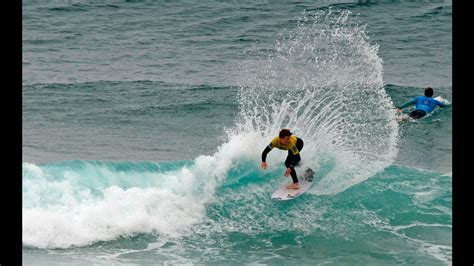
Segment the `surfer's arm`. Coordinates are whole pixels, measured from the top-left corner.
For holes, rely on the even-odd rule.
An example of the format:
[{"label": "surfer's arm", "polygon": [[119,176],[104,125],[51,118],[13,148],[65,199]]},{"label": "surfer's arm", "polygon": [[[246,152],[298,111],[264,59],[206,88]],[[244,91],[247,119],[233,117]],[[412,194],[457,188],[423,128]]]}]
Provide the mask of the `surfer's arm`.
[{"label": "surfer's arm", "polygon": [[272,149],[273,147],[271,142],[264,150],[262,153],[261,159],[262,157],[262,162],[266,162],[266,159],[267,155]]},{"label": "surfer's arm", "polygon": [[416,99],[417,98],[413,99],[410,101],[398,107],[400,109],[402,109],[410,105],[412,105],[416,103]]}]

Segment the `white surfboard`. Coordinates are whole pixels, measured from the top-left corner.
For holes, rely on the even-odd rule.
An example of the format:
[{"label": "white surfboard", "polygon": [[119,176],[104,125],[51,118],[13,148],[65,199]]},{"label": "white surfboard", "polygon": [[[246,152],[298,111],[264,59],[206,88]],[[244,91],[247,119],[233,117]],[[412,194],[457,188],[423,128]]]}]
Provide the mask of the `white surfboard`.
[{"label": "white surfboard", "polygon": [[275,200],[290,200],[295,198],[298,197],[304,193],[309,190],[313,183],[314,175],[314,171],[310,168],[306,168],[302,178],[299,178],[299,184],[300,188],[298,189],[288,189],[286,186],[289,184],[285,184],[281,186],[272,194],[271,198]]},{"label": "white surfboard", "polygon": [[451,105],[451,102],[449,100],[442,98],[444,97],[438,96],[433,99],[435,99],[446,105]]}]

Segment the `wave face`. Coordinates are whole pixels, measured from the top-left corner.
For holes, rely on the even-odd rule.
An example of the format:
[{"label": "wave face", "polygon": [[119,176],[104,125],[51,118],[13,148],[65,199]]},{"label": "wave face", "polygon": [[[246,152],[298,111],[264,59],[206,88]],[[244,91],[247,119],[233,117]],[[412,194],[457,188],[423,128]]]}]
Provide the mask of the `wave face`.
[{"label": "wave face", "polygon": [[260,149],[263,143],[268,142],[282,128],[289,128],[305,141],[305,146],[302,157],[317,169],[331,163],[332,169],[318,181],[314,192],[320,194],[337,193],[372,176],[392,163],[397,155],[398,125],[394,119],[393,104],[383,87],[381,59],[377,56],[378,46],[370,43],[365,31],[365,27],[352,17],[349,11],[335,12],[331,9],[305,15],[299,18],[295,29],[283,31],[279,36],[275,48],[262,60],[255,60],[256,55],[241,66],[242,70],[240,97],[240,111],[236,134],[250,134],[249,138],[256,139],[255,146]]}]

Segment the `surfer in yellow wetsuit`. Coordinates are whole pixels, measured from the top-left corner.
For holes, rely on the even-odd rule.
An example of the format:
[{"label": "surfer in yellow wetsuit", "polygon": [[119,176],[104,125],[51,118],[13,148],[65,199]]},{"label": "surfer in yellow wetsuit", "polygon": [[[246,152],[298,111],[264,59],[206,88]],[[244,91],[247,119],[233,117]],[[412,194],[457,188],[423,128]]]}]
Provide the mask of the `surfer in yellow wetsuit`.
[{"label": "surfer in yellow wetsuit", "polygon": [[287,168],[284,174],[286,177],[291,176],[293,183],[288,185],[287,188],[292,189],[299,189],[299,185],[297,176],[294,168],[298,163],[301,159],[300,154],[304,144],[302,139],[295,136],[287,129],[282,129],[277,137],[273,138],[269,145],[266,147],[262,153],[262,159],[261,168],[265,170],[268,167],[266,161],[267,154],[273,149],[271,148],[276,148],[284,150],[288,150],[288,155],[284,163]]}]

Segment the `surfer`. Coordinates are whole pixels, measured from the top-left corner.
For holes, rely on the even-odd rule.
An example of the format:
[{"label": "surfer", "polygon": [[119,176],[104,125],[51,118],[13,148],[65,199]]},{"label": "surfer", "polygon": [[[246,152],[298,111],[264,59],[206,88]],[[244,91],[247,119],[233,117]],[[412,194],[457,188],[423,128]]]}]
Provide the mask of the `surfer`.
[{"label": "surfer", "polygon": [[301,161],[300,152],[302,149],[304,144],[302,139],[295,136],[291,133],[289,129],[282,129],[277,137],[273,138],[269,145],[266,147],[262,153],[262,159],[261,168],[265,170],[268,167],[266,161],[267,154],[273,149],[271,148],[276,148],[284,150],[288,150],[288,155],[284,163],[287,168],[284,174],[286,177],[291,176],[293,183],[288,185],[287,188],[292,189],[299,189],[299,185],[297,176],[294,167]]},{"label": "surfer", "polygon": [[446,105],[441,102],[437,100],[432,98],[433,94],[433,89],[429,87],[427,88],[426,88],[424,92],[424,96],[419,96],[414,98],[410,101],[398,107],[397,108],[397,113],[400,113],[402,109],[410,105],[416,104],[416,108],[408,115],[412,118],[415,119],[419,119],[423,117],[428,113],[432,112],[436,107],[436,106],[445,107]]}]

